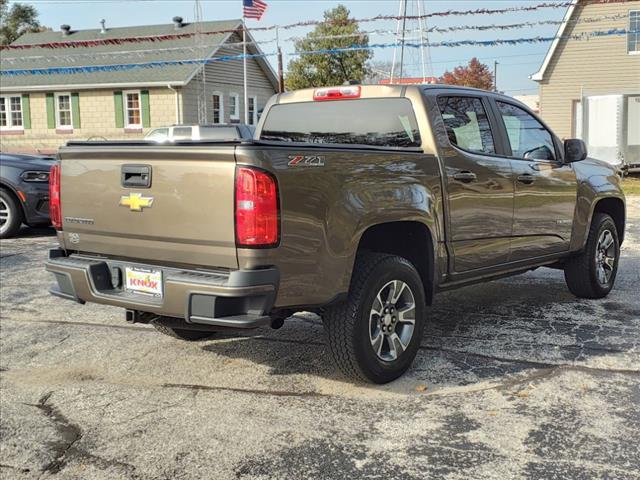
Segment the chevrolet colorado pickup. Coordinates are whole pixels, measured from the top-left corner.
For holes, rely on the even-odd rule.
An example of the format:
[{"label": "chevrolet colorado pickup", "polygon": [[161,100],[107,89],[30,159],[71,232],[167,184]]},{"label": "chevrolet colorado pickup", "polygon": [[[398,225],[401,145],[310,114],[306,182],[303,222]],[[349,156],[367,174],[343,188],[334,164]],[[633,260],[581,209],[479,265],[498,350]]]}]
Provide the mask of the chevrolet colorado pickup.
[{"label": "chevrolet colorado pickup", "polygon": [[583,141],[571,139],[562,143],[534,113],[511,97],[479,90],[444,86],[348,86],[299,90],[274,96],[266,107],[253,139],[228,142],[190,142],[162,145],[144,142],[72,142],[62,149],[51,174],[51,215],[61,247],[51,251],[46,267],[58,281],[51,293],[80,303],[93,302],[124,307],[128,321],[150,323],[163,333],[189,341],[209,336],[216,330],[271,326],[278,329],[295,311],[316,311],[323,319],[332,356],[345,375],[377,383],[392,381],[408,369],[417,352],[435,292],[525,272],[542,266],[563,269],[569,290],[579,297],[602,298],[613,289],[625,227],[625,201],[617,172],[605,163],[587,158]]}]

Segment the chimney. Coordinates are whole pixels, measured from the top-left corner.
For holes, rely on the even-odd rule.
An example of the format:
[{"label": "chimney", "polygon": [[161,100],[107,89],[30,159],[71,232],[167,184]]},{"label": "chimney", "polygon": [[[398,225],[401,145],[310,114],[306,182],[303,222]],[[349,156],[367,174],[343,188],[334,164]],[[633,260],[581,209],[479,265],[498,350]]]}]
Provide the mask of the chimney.
[{"label": "chimney", "polygon": [[106,25],[105,27],[106,22],[105,19],[102,19],[100,22],[101,26],[101,30],[100,33],[102,34],[106,34],[107,32]]},{"label": "chimney", "polygon": [[183,26],[183,18],[179,16],[175,16],[174,18],[173,16],[174,29],[177,30],[181,29]]},{"label": "chimney", "polygon": [[60,27],[63,36],[68,36],[70,33],[71,28],[70,25],[64,24],[60,26]]}]

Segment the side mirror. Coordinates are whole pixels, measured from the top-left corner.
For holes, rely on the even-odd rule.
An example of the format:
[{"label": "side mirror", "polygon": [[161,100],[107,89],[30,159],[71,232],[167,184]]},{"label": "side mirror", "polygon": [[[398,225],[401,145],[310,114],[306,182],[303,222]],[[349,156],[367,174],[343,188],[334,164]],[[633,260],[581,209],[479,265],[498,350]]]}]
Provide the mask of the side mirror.
[{"label": "side mirror", "polygon": [[587,157],[587,150],[586,145],[583,140],[579,139],[568,139],[564,141],[565,163],[570,163],[577,162],[583,160]]}]

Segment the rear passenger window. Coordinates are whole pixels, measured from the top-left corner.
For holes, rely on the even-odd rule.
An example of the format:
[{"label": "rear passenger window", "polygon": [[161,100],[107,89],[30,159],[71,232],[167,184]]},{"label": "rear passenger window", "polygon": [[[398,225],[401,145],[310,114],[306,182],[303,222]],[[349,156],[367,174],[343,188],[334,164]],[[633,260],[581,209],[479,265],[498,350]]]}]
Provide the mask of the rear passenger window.
[{"label": "rear passenger window", "polygon": [[524,110],[516,106],[498,101],[497,105],[505,126],[511,147],[513,157],[526,159],[555,160],[555,149],[551,133],[534,117]]},{"label": "rear passenger window", "polygon": [[469,97],[439,97],[438,103],[450,143],[468,151],[494,154],[495,150],[493,137],[486,112],[480,99]]},{"label": "rear passenger window", "polygon": [[234,140],[240,138],[236,127],[208,127],[200,126],[200,140]]},{"label": "rear passenger window", "polygon": [[191,140],[192,138],[192,131],[191,127],[175,127],[173,130],[173,139],[176,140]]},{"label": "rear passenger window", "polygon": [[265,140],[322,144],[345,144],[366,145],[382,147],[419,147],[421,143],[419,131],[411,102],[407,99],[387,98],[348,100],[313,102],[289,103],[275,105],[269,110],[259,139]]}]

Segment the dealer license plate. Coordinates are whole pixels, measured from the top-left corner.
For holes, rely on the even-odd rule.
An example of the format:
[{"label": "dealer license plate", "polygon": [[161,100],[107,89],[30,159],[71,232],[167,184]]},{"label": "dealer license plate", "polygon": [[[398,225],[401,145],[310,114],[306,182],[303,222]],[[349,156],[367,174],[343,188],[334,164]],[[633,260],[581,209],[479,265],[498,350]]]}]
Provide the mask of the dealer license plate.
[{"label": "dealer license plate", "polygon": [[125,289],[129,292],[151,296],[159,298],[163,297],[162,271],[158,270],[135,267],[125,267]]}]

